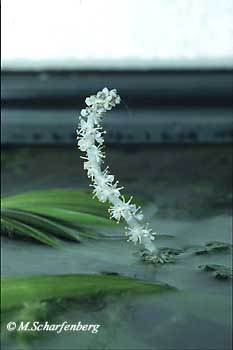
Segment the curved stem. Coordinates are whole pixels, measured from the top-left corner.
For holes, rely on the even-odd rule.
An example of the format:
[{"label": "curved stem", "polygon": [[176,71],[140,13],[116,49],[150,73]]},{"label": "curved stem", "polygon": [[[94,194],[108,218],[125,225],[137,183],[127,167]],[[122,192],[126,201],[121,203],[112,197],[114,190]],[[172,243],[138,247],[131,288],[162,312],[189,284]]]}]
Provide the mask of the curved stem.
[{"label": "curved stem", "polygon": [[100,125],[102,118],[106,112],[120,103],[120,98],[115,89],[109,91],[106,87],[103,90],[92,96],[86,98],[87,107],[81,111],[79,127],[77,131],[78,137],[78,146],[81,151],[86,153],[86,157],[84,157],[84,168],[91,179],[94,187],[93,194],[102,202],[110,201],[111,205],[109,210],[110,218],[114,218],[119,222],[122,217],[128,225],[126,232],[129,241],[141,243],[144,247],[152,252],[156,252],[156,248],[152,241],[154,240],[155,233],[150,229],[148,224],[143,223],[143,215],[139,206],[137,209],[136,205],[131,203],[132,197],[127,202],[120,192],[122,188],[118,188],[118,181],[114,181],[114,176],[110,174],[107,167],[103,172],[101,165],[105,156],[102,150],[102,146],[104,142],[103,134],[105,133]]}]

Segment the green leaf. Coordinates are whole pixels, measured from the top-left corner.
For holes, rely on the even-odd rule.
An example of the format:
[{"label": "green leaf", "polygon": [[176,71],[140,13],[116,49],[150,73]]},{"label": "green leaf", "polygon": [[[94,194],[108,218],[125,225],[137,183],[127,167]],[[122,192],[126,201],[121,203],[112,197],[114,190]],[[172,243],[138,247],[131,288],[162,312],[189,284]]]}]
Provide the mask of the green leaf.
[{"label": "green leaf", "polygon": [[[2,201],[2,207],[7,208],[18,208],[27,210],[33,207],[39,206],[40,207],[53,207],[78,211],[108,218],[108,204],[99,202],[96,198],[92,198],[93,194],[89,191],[73,189],[55,189],[51,190],[45,190],[41,191],[29,192],[9,197],[3,198]],[[141,205],[144,200],[140,199],[134,198],[134,203],[137,205]],[[129,195],[125,197],[128,199]]]},{"label": "green leaf", "polygon": [[165,284],[159,284],[146,283],[139,280],[112,275],[63,275],[59,276],[44,276],[24,277],[2,278],[2,310],[5,311],[14,308],[22,307],[26,299],[27,303],[45,301],[51,300],[59,298],[64,299],[71,299],[78,300],[91,297],[97,298],[109,295],[121,295],[127,293],[134,295],[139,294],[152,293],[162,293],[174,290],[176,289]]},{"label": "green leaf", "polygon": [[55,207],[48,207],[44,206],[42,207],[36,206],[32,206],[26,210],[23,211],[27,212],[37,214],[57,220],[59,220],[65,223],[66,222],[72,224],[72,226],[77,227],[83,226],[83,225],[87,227],[91,227],[94,225],[106,226],[107,225],[115,225],[115,222],[100,216],[90,214],[72,210],[59,208]]},{"label": "green leaf", "polygon": [[24,236],[29,236],[29,237],[37,240],[43,243],[53,247],[58,247],[60,246],[60,242],[55,237],[45,234],[41,231],[25,224],[19,221],[13,219],[1,218],[1,223],[9,230],[17,234]]},{"label": "green leaf", "polygon": [[109,219],[107,209],[109,205],[101,203],[95,199],[92,199],[90,191],[74,190],[65,190],[55,190],[41,191],[26,193],[2,199],[1,217],[6,220],[1,221],[7,229],[14,232],[14,229],[19,234],[25,237],[29,236],[45,244],[55,246],[55,242],[51,238],[59,238],[70,239],[79,242],[81,237],[109,239],[115,239],[120,237],[108,236],[99,233],[97,229],[104,226],[117,227],[116,222]]},{"label": "green leaf", "polygon": [[44,207],[53,207],[65,209],[69,209],[82,212],[87,213],[108,217],[108,205],[101,203],[96,199],[92,199],[92,194],[90,191],[66,189],[57,189],[53,190],[49,190],[30,192],[25,193],[14,196],[3,198],[2,203],[2,207],[11,208],[18,208],[28,210],[32,207],[37,207],[35,206]]},{"label": "green leaf", "polygon": [[11,218],[16,219],[26,224],[31,225],[40,229],[45,230],[55,235],[56,236],[67,239],[77,241],[79,241],[79,232],[76,230],[75,234],[73,230],[57,222],[41,216],[24,211],[7,209],[5,210],[4,211],[4,216],[10,219]]}]

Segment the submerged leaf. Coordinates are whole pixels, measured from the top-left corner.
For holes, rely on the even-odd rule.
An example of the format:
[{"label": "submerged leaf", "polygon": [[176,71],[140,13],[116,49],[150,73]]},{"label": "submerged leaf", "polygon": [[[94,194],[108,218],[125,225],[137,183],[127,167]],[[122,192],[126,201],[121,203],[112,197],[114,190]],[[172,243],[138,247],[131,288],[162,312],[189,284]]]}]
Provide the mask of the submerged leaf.
[{"label": "submerged leaf", "polygon": [[228,243],[224,242],[221,242],[216,241],[212,242],[205,243],[205,245],[203,246],[195,246],[185,247],[184,249],[189,252],[193,253],[197,255],[201,255],[216,252],[222,252],[229,251],[232,249],[232,245]]},{"label": "submerged leaf", "polygon": [[224,242],[212,241],[214,242],[210,242],[206,243],[207,250],[210,251],[227,251],[232,249],[232,245],[228,243]]},{"label": "submerged leaf", "polygon": [[162,293],[173,290],[174,288],[164,284],[159,284],[146,283],[139,280],[112,275],[63,275],[59,276],[46,276],[24,277],[2,278],[2,310],[6,310],[22,306],[26,300],[28,303],[52,300],[58,298],[79,300],[83,298],[93,297],[96,298],[109,295],[120,295],[126,293],[132,293],[133,295],[147,293]]},{"label": "submerged leaf", "polygon": [[[76,311],[78,315],[80,311],[89,314],[94,311],[95,313],[109,307],[110,303],[122,302],[123,296],[133,298],[139,295],[145,295],[150,294],[156,296],[166,295],[166,293],[176,289],[164,284],[156,284],[148,283],[130,278],[125,278],[115,274],[105,273],[101,275],[73,275],[49,276],[3,278],[2,287],[2,339],[8,344],[13,340],[14,344],[21,345],[25,349],[28,344],[31,349],[33,339],[38,340],[42,335],[40,332],[6,332],[7,323],[13,320],[18,324],[22,322],[29,323],[37,322],[54,324],[59,323],[59,315],[64,315],[64,312]],[[43,332],[43,335],[49,335],[49,332]]]},{"label": "submerged leaf", "polygon": [[139,256],[140,260],[141,260],[146,263],[155,265],[167,263],[174,263],[174,256],[177,255],[181,254],[183,252],[181,249],[171,248],[161,248],[157,251],[159,252],[152,252],[146,249],[144,249],[139,252],[136,252],[132,254],[135,256]]},{"label": "submerged leaf", "polygon": [[228,279],[232,278],[232,270],[229,268],[223,265],[213,264],[209,264],[205,265],[201,265],[198,267],[205,271],[212,271],[215,278],[216,277],[218,279]]}]

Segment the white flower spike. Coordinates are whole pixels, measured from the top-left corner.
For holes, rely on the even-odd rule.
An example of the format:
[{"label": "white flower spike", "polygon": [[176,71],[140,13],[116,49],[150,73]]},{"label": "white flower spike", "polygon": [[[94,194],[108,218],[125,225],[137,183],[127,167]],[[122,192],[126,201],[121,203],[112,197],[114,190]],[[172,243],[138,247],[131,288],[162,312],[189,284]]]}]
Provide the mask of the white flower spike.
[{"label": "white flower spike", "polygon": [[110,218],[116,219],[118,222],[123,218],[128,226],[126,233],[128,240],[134,243],[140,243],[156,257],[156,248],[153,242],[155,234],[148,226],[142,223],[143,217],[140,207],[138,209],[135,204],[131,204],[132,197],[126,202],[124,197],[120,192],[123,187],[118,187],[118,181],[114,182],[114,176],[110,174],[107,167],[103,172],[101,165],[105,156],[102,150],[102,146],[104,142],[103,136],[105,132],[100,125],[101,120],[105,113],[120,103],[121,100],[116,89],[110,90],[106,87],[96,94],[86,98],[86,108],[81,110],[81,114],[79,118],[80,122],[77,132],[78,146],[81,151],[86,153],[84,165],[84,169],[87,170],[87,174],[91,179],[93,183],[93,194],[102,202],[110,201],[111,205],[109,210]]}]

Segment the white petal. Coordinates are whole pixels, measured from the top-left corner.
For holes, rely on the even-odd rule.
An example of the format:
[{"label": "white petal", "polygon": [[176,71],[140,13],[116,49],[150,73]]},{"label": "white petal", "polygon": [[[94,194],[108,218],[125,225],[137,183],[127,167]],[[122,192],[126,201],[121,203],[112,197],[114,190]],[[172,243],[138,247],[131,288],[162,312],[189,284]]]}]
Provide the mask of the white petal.
[{"label": "white petal", "polygon": [[115,100],[115,103],[118,104],[122,101],[121,100],[120,96],[117,96]]},{"label": "white petal", "polygon": [[85,103],[89,106],[91,105],[91,102],[90,97],[88,97],[85,99]]},{"label": "white petal", "polygon": [[110,89],[110,95],[116,97],[117,95],[117,90],[116,89],[112,89],[111,91]]},{"label": "white petal", "polygon": [[82,114],[80,115],[84,117],[87,116],[87,114],[88,114],[86,109],[82,109],[80,114]]},{"label": "white petal", "polygon": [[109,91],[107,87],[106,87],[104,88],[103,88],[102,92],[107,95],[109,94]]},{"label": "white petal", "polygon": [[111,102],[112,100],[112,95],[111,97],[110,95],[106,97],[106,102]]}]

